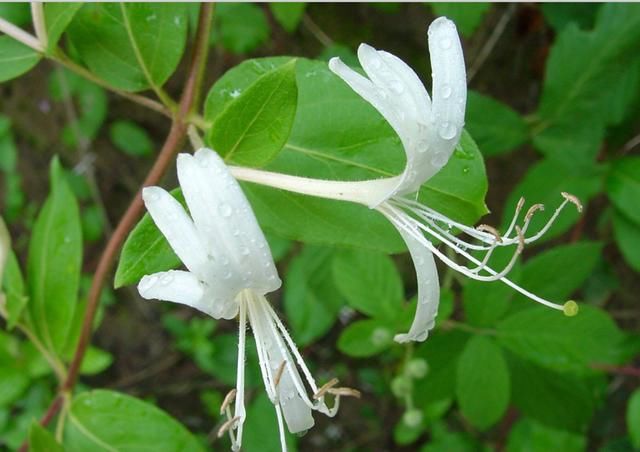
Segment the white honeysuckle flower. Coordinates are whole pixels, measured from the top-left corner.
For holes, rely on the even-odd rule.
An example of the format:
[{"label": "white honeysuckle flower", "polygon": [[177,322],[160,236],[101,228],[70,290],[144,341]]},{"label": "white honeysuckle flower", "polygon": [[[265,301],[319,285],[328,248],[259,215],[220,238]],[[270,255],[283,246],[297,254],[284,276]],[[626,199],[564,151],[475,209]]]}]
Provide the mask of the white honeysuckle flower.
[{"label": "white honeysuckle flower", "polygon": [[[239,348],[237,374],[237,388],[226,397],[221,410],[227,416],[227,420],[220,429],[220,434],[229,433],[234,451],[240,449],[245,416],[244,393],[245,340],[247,323],[251,326],[257,348],[260,367],[266,391],[275,408],[279,425],[282,448],[286,450],[283,419],[291,433],[302,433],[314,426],[313,409],[332,417],[338,411],[340,395],[359,395],[355,390],[334,387],[337,380],[319,389],[288,332],[265,297],[267,293],[277,290],[281,285],[268,244],[240,187],[220,157],[210,149],[201,149],[194,154],[179,154],[177,164],[178,177],[191,217],[187,214],[178,201],[161,187],[145,187],[142,194],[144,202],[153,220],[188,270],[172,270],[144,276],[138,284],[138,291],[143,298],[164,300],[191,306],[217,319],[239,318]],[[333,408],[328,408],[324,400],[325,393],[336,395]]]},{"label": "white honeysuckle flower", "polygon": [[[525,215],[522,226],[516,225],[525,201],[519,202],[510,226],[503,235],[490,226],[482,225],[475,228],[461,224],[414,200],[412,195],[446,164],[458,143],[463,129],[467,91],[464,59],[461,45],[454,22],[442,17],[432,23],[427,33],[432,71],[432,99],[415,72],[398,57],[363,44],[359,47],[358,56],[366,77],[345,65],[337,58],[330,59],[329,68],[365,100],[378,110],[399,136],[406,154],[406,166],[401,175],[376,180],[349,182],[311,179],[244,168],[232,168],[233,175],[240,179],[310,195],[359,203],[379,211],[394,225],[406,243],[416,268],[418,287],[418,300],[415,317],[408,333],[395,336],[396,342],[424,341],[434,324],[439,302],[439,284],[434,254],[448,266],[475,280],[488,281],[500,280],[534,301],[574,316],[578,307],[572,300],[562,305],[538,297],[506,278],[525,245],[538,239],[546,232],[566,205],[571,202],[581,211],[580,202],[573,196],[563,192],[564,201],[540,231],[529,237],[525,237],[532,215],[544,206],[534,204]],[[487,265],[494,249],[502,246],[513,246],[515,250],[512,258],[504,269],[497,271]],[[432,244],[432,239],[436,239],[472,264],[468,266],[460,265]],[[473,243],[462,240],[453,232],[461,232],[473,239]],[[469,251],[485,253],[481,260]]]},{"label": "white honeysuckle flower", "polygon": [[463,129],[467,93],[465,67],[461,44],[455,26],[452,21],[442,17],[435,20],[429,28],[428,39],[432,70],[433,87],[431,99],[420,79],[412,69],[396,56],[384,51],[379,51],[366,44],[361,44],[358,50],[359,61],[367,76],[363,76],[347,66],[336,56],[329,61],[329,69],[340,77],[357,93],[379,111],[399,136],[405,150],[407,163],[401,175],[387,179],[378,188],[380,197],[372,196],[370,207],[374,207],[393,196],[414,193],[446,164],[457,144]]}]

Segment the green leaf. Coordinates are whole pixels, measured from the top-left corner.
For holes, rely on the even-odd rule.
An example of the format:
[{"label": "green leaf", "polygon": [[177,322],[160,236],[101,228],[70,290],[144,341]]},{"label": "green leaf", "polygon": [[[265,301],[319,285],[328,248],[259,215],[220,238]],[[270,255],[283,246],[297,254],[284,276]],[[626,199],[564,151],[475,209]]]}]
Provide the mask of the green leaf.
[{"label": "green leaf", "polygon": [[67,29],[67,33],[72,45],[93,73],[117,88],[129,91],[138,91],[153,87],[161,87],[174,71],[182,56],[185,47],[187,34],[187,19],[185,4],[130,3],[126,4],[100,3],[90,3],[82,6]]},{"label": "green leaf", "polygon": [[118,120],[111,124],[109,132],[111,140],[118,149],[129,155],[136,156],[146,156],[152,153],[154,146],[152,141],[145,129],[130,121],[124,120]]},{"label": "green leaf", "polygon": [[492,339],[482,336],[474,336],[467,344],[458,362],[456,390],[457,399],[463,414],[475,427],[484,430],[497,422],[503,415],[508,407],[510,394],[510,381],[508,367],[500,349]]},{"label": "green leaf", "polygon": [[333,260],[333,278],[336,285],[350,306],[355,309],[370,316],[389,319],[397,317],[402,307],[402,302],[404,298],[404,292],[401,277],[393,261],[387,256],[379,252],[360,250],[346,250],[337,253]]},{"label": "green leaf", "polygon": [[[511,220],[517,204],[520,198],[524,196],[526,203],[521,218],[529,207],[534,204],[541,203],[545,205],[545,210],[536,212],[531,221],[527,235],[537,233],[551,217],[556,209],[564,200],[561,195],[563,191],[573,194],[586,206],[591,198],[601,190],[602,180],[599,170],[594,170],[590,173],[580,174],[572,173],[559,163],[550,159],[544,159],[530,167],[527,173],[517,186],[513,189],[507,200],[502,223],[503,230],[507,228]],[[569,204],[542,238],[534,243],[542,243],[565,232],[581,217],[573,205]]]},{"label": "green leaf", "polygon": [[287,271],[284,288],[284,307],[294,338],[299,345],[305,345],[324,335],[334,324],[339,310],[342,305],[342,299],[332,279],[332,268],[333,249],[307,246],[292,260]]},{"label": "green leaf", "polygon": [[48,41],[48,45],[47,52],[50,53],[56,48],[59,40],[75,15],[82,5],[79,1],[78,3],[46,3],[43,5],[45,22]]},{"label": "green leaf", "polygon": [[227,104],[223,112],[216,117],[212,127],[207,135],[207,142],[228,161],[249,166],[262,166],[271,160],[281,151],[289,136],[296,113],[297,95],[295,60],[293,60],[265,74],[258,79],[233,101]]},{"label": "green leaf", "polygon": [[37,64],[41,57],[37,52],[8,36],[0,36],[0,82],[2,82],[13,79],[27,72]]},{"label": "green leaf", "polygon": [[215,41],[220,41],[223,47],[233,53],[240,54],[251,52],[266,42],[269,37],[270,29],[266,16],[260,7],[254,4],[248,3],[223,3],[216,6],[215,22],[212,36]]},{"label": "green leaf", "polygon": [[[114,280],[114,287],[118,288],[138,282],[143,276],[161,271],[165,271],[179,266],[181,262],[155,224],[147,212],[130,233],[123,245]],[[179,189],[174,189],[170,193],[184,205],[184,199]]]},{"label": "green leaf", "polygon": [[354,357],[367,357],[375,355],[390,347],[394,343],[393,339],[395,332],[386,320],[372,319],[355,321],[342,331],[337,344],[339,350],[346,355]]},{"label": "green leaf", "polygon": [[589,423],[592,417],[606,384],[606,380],[602,378],[580,378],[567,374],[556,373],[509,354],[508,360],[512,384],[512,402],[523,415],[530,417],[550,427],[582,432]]},{"label": "green leaf", "polygon": [[550,450],[561,450],[564,452],[583,452],[586,448],[586,438],[581,435],[549,427],[530,419],[521,419],[511,430],[507,442],[506,452],[546,452]]},{"label": "green leaf", "polygon": [[54,159],[51,165],[51,191],[36,220],[29,245],[27,272],[30,300],[28,308],[36,333],[48,349],[59,354],[63,351],[77,302],[82,256],[82,236],[78,206],[74,196],[64,178],[62,168],[58,160]]},{"label": "green leaf", "polygon": [[[558,246],[535,256],[527,261],[523,268],[520,280],[522,287],[546,299],[555,300],[561,304],[579,289],[593,272],[601,258],[602,244],[597,242],[579,242],[572,244]],[[518,294],[516,298],[520,306],[531,306],[532,301],[522,295]]]},{"label": "green leaf", "polygon": [[548,308],[536,307],[521,311],[505,319],[497,326],[497,339],[499,343],[519,356],[539,365],[557,371],[589,376],[594,372],[589,366],[595,363],[611,363],[623,339],[622,333],[606,313],[590,306],[581,306],[579,314],[570,318],[557,311]]},{"label": "green leaf", "polygon": [[584,29],[591,29],[594,24],[596,16],[601,4],[597,3],[543,3],[539,5],[546,21],[557,32],[559,32],[568,25],[574,23]]},{"label": "green leaf", "polygon": [[7,327],[11,331],[19,321],[28,301],[26,293],[24,281],[18,261],[13,251],[9,251],[8,257],[1,288],[5,293],[6,297]]},{"label": "green leaf", "polygon": [[63,452],[63,447],[56,440],[52,433],[47,430],[34,421],[31,425],[29,432],[29,450],[33,452]]},{"label": "green leaf", "polygon": [[31,14],[29,4],[25,2],[16,3],[2,2],[0,5],[0,17],[1,17],[17,26],[22,27],[31,23]]},{"label": "green leaf", "polygon": [[630,438],[632,443],[635,448],[640,448],[640,389],[636,389],[630,397],[627,408],[626,417],[627,426]]},{"label": "green leaf", "polygon": [[631,220],[636,224],[640,224],[640,213],[637,208],[637,201],[640,196],[640,157],[627,157],[618,160],[613,164],[606,182],[606,188],[607,194],[614,205]]},{"label": "green leaf", "polygon": [[203,451],[197,439],[189,433],[186,428],[159,408],[130,396],[108,390],[95,390],[77,396],[72,402],[65,425],[64,445],[66,451],[72,452],[77,451],[150,450],[177,451]]},{"label": "green leaf", "polygon": [[0,217],[0,281],[4,279],[5,266],[10,254],[11,250],[11,239],[10,234],[2,217]]},{"label": "green leaf", "polygon": [[472,135],[483,155],[488,156],[500,155],[513,151],[527,141],[529,132],[526,124],[519,114],[506,105],[498,101],[474,91],[469,91],[467,99],[466,130]]},{"label": "green leaf", "polygon": [[534,129],[536,147],[548,156],[557,159],[570,168],[587,168],[595,159],[600,145],[604,125],[608,123],[607,109],[603,106],[609,102],[609,88],[616,85],[623,78],[629,62],[635,58],[640,40],[640,6],[636,4],[607,4],[600,7],[595,28],[591,31],[581,31],[574,23],[564,27],[558,36],[546,64],[546,73],[540,105],[537,114],[539,122]]},{"label": "green leaf", "polygon": [[274,3],[269,3],[269,7],[275,19],[287,32],[292,33],[295,31],[299,24],[305,11],[307,4],[303,2],[276,2]]},{"label": "green leaf", "polygon": [[638,272],[640,272],[640,225],[631,221],[624,215],[615,210],[613,218],[613,227],[614,237],[618,248],[629,265]]},{"label": "green leaf", "polygon": [[28,373],[25,368],[25,351],[18,339],[3,332],[0,332],[0,407],[5,407],[9,406],[19,399],[31,383]]},{"label": "green leaf", "polygon": [[445,16],[454,21],[461,34],[466,37],[470,37],[481,23],[484,16],[491,6],[491,4],[482,2],[474,3],[469,3],[433,2],[431,5],[436,16]]},{"label": "green leaf", "polygon": [[436,332],[430,335],[429,339],[416,348],[415,356],[426,360],[429,367],[429,371],[425,378],[415,381],[414,395],[417,407],[425,407],[435,402],[454,398],[456,389],[456,376],[459,359],[468,341],[468,335],[456,330],[448,332]]},{"label": "green leaf", "polygon": [[95,375],[107,369],[113,361],[112,355],[108,352],[95,347],[90,346],[87,350],[82,363],[80,371],[82,375]]}]

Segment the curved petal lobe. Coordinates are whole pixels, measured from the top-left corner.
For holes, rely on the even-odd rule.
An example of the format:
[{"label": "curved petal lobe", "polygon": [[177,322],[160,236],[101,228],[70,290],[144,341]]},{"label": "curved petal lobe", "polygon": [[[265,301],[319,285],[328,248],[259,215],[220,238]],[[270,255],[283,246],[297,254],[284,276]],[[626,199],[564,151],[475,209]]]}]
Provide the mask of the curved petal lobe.
[{"label": "curved petal lobe", "polygon": [[437,269],[432,252],[422,245],[406,231],[399,229],[398,230],[406,243],[415,266],[418,285],[418,298],[415,317],[409,331],[404,334],[399,334],[394,337],[395,341],[402,343],[413,341],[423,341],[427,339],[429,332],[434,326],[438,308],[440,291]]},{"label": "curved petal lobe", "polygon": [[166,238],[171,247],[188,269],[202,278],[206,277],[209,264],[207,254],[193,223],[178,201],[162,188],[153,186],[143,188],[142,197],[146,207],[154,222]]},{"label": "curved petal lobe", "polygon": [[138,290],[141,296],[146,299],[155,299],[182,304],[193,307],[210,315],[210,309],[206,302],[205,293],[205,287],[192,272],[176,270],[166,271],[144,276],[138,284]]}]

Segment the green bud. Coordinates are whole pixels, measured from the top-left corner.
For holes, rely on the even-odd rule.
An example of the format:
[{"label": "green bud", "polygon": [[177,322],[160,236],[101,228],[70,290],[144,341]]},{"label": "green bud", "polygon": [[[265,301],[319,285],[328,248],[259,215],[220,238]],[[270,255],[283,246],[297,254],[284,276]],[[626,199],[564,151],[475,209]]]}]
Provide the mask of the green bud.
[{"label": "green bud", "polygon": [[421,358],[415,358],[410,360],[406,367],[406,371],[408,375],[414,378],[419,379],[424,378],[428,374],[429,368],[427,361]]},{"label": "green bud", "polygon": [[405,376],[398,376],[393,379],[391,383],[391,389],[393,394],[398,398],[402,398],[410,394],[412,388],[411,379]]},{"label": "green bud", "polygon": [[405,412],[402,419],[404,423],[408,426],[412,428],[416,428],[422,423],[423,419],[423,415],[421,411],[417,409],[412,409]]}]

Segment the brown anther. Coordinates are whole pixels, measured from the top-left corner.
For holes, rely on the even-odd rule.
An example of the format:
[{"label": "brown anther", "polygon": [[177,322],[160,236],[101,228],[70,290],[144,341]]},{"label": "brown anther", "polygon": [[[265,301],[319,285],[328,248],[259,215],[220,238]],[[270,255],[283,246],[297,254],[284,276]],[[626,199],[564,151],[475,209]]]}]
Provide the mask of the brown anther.
[{"label": "brown anther", "polygon": [[220,414],[222,415],[225,411],[227,407],[231,404],[232,400],[235,396],[237,391],[235,390],[237,389],[232,389],[225,397],[221,405],[220,410]]},{"label": "brown anther", "polygon": [[533,204],[528,210],[525,216],[525,220],[528,221],[532,218],[531,217],[535,214],[535,212],[539,210],[542,211],[544,210],[544,205],[542,204]]},{"label": "brown anther", "polygon": [[525,244],[525,238],[520,227],[518,226],[515,227],[518,238],[518,243],[517,252],[520,253],[523,251]]},{"label": "brown anther", "polygon": [[236,416],[223,423],[222,425],[219,429],[217,434],[218,438],[222,437],[226,432],[232,428],[236,422],[240,420],[240,416]]},{"label": "brown anther", "polygon": [[276,373],[274,380],[274,384],[277,389],[277,385],[278,386],[286,366],[286,361],[282,361]]},{"label": "brown anther", "polygon": [[519,212],[523,207],[525,202],[525,198],[521,196],[517,204],[516,208],[516,212]]},{"label": "brown anther", "polygon": [[336,378],[332,378],[331,380],[326,383],[321,387],[318,390],[313,396],[314,399],[318,399],[322,397],[325,393],[336,385],[340,381]]},{"label": "brown anther", "polygon": [[568,201],[575,205],[578,212],[582,212],[583,208],[583,207],[579,199],[575,196],[566,192],[561,192],[561,195]]},{"label": "brown anther", "polygon": [[484,232],[487,232],[494,236],[495,238],[498,243],[502,243],[503,241],[501,236],[497,229],[489,225],[483,224],[481,224],[476,227],[476,230]]},{"label": "brown anther", "polygon": [[361,398],[361,394],[358,390],[350,388],[344,387],[340,387],[338,388],[331,388],[327,390],[327,392],[333,395],[340,396],[349,396],[359,398]]}]

